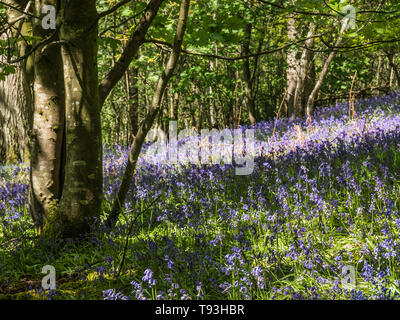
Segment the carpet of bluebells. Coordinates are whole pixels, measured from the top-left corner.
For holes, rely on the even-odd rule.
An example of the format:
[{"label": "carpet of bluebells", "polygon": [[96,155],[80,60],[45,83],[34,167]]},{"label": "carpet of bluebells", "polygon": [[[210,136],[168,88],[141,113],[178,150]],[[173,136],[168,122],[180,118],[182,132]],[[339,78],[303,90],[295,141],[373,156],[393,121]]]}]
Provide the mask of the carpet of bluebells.
[{"label": "carpet of bluebells", "polygon": [[[136,185],[132,185],[124,211],[114,229],[107,229],[100,221],[89,242],[54,244],[54,250],[43,250],[35,237],[35,232],[28,214],[28,168],[24,164],[0,168],[0,298],[15,291],[17,280],[38,276],[43,265],[54,264],[60,278],[57,290],[43,292],[35,285],[25,289],[31,297],[87,299],[385,299],[399,299],[400,261],[400,95],[394,94],[361,100],[356,103],[355,112],[349,115],[348,102],[318,109],[313,119],[283,119],[256,124],[255,163],[253,174],[246,176],[235,175],[235,166],[227,164],[201,165],[195,164],[173,165],[161,160],[156,164],[142,156],[139,163]],[[127,150],[117,147],[104,149],[104,212],[109,211],[127,160]],[[344,274],[351,266],[355,269],[355,282],[353,286],[343,284]]]}]

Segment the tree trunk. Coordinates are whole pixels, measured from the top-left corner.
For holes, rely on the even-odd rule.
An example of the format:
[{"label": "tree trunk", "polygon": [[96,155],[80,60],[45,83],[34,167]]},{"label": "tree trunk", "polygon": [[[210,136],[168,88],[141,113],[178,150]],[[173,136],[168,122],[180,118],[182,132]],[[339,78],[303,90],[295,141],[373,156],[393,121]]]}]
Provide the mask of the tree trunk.
[{"label": "tree trunk", "polygon": [[[217,127],[216,110],[216,106],[214,92],[213,86],[210,86],[209,89],[209,100],[210,120],[210,124],[212,128],[216,128]],[[210,61],[210,72],[215,72],[214,63],[214,61]]]},{"label": "tree trunk", "polygon": [[53,237],[60,235],[64,238],[69,237],[76,237],[89,231],[94,219],[99,217],[103,195],[102,188],[102,144],[98,82],[97,57],[97,40],[98,36],[96,4],[96,0],[87,0],[68,5],[64,0],[60,12],[63,22],[60,31],[60,39],[62,43],[61,54],[62,60],[59,65],[63,67],[65,94],[65,178],[62,190],[62,195],[58,209],[48,212],[47,222],[44,229],[44,233]]},{"label": "tree trunk", "polygon": [[[290,48],[288,51],[286,59],[288,67],[286,71],[287,77],[287,94],[286,98],[287,110],[288,116],[294,116],[295,114],[294,101],[297,84],[297,80],[298,60],[296,57],[298,51]],[[295,21],[294,17],[291,15],[288,20],[288,39],[293,42],[297,39],[298,33],[296,28]]]},{"label": "tree trunk", "polygon": [[379,87],[381,86],[381,82],[383,77],[382,75],[384,63],[384,55],[379,55],[378,66],[376,77],[376,83],[377,87]]},{"label": "tree trunk", "polygon": [[311,118],[314,108],[314,103],[318,95],[319,91],[322,86],[323,82],[328,71],[330,65],[334,58],[335,58],[337,51],[335,51],[340,45],[342,42],[345,31],[347,28],[349,20],[347,19],[343,21],[341,28],[340,33],[335,43],[335,47],[326,60],[320,73],[317,81],[308,99],[306,109],[306,113],[307,117]]},{"label": "tree trunk", "polygon": [[304,107],[306,102],[304,99],[307,92],[307,88],[309,88],[309,84],[312,79],[310,76],[311,72],[311,68],[313,56],[313,52],[307,48],[312,48],[314,44],[314,38],[310,38],[314,35],[314,26],[312,25],[307,35],[308,40],[305,43],[305,47],[303,50],[302,55],[298,64],[296,87],[294,96],[293,103],[294,116],[299,117],[304,116]]},{"label": "tree trunk", "polygon": [[[135,136],[137,132],[139,120],[138,116],[139,106],[139,87],[138,89],[139,72],[138,68],[134,67],[129,67],[127,74],[127,85],[129,102],[128,107],[129,121],[130,123],[131,135]],[[135,57],[136,60],[139,57]]]},{"label": "tree trunk", "polygon": [[29,159],[29,154],[27,144],[31,111],[30,98],[30,91],[24,76],[24,63],[18,63],[16,66],[16,72],[7,76],[5,80],[0,82],[0,163],[10,162],[14,163],[18,161],[25,161]]},{"label": "tree trunk", "polygon": [[[48,45],[36,51],[33,56],[34,64],[33,105],[33,125],[31,147],[31,171],[30,169],[31,180],[30,201],[31,213],[41,233],[47,223],[51,212],[55,211],[61,197],[63,178],[62,170],[63,166],[63,157],[62,153],[64,134],[64,111],[65,107],[64,100],[64,82],[60,46],[56,45]],[[43,38],[48,37],[53,30],[43,30],[40,19],[33,24],[33,36]],[[35,5],[34,11],[36,15],[40,15],[41,11],[42,3],[38,1]],[[56,6],[56,0],[46,3]]]},{"label": "tree trunk", "polygon": [[[311,49],[314,46],[315,38],[312,38],[315,30],[315,24],[310,24],[307,36],[308,40],[305,41],[305,47],[301,53],[301,58],[296,57],[300,54],[300,51],[291,49],[287,55],[287,61],[288,65],[287,74],[287,85],[288,91],[286,99],[286,102],[288,106],[288,114],[292,117],[302,117],[305,113],[305,107],[307,102],[308,96],[311,92],[314,85],[314,80],[313,73],[314,69],[313,60],[314,55]],[[288,22],[288,37],[291,41],[295,41],[299,35],[295,24],[295,20],[292,16]]]},{"label": "tree trunk", "polygon": [[[38,46],[33,54],[25,61],[24,72],[25,81],[32,81],[33,89],[33,109],[31,153],[30,201],[31,213],[41,234],[50,238],[64,238],[75,237],[87,232],[93,224],[94,219],[100,216],[103,194],[102,181],[102,143],[100,113],[101,106],[117,82],[121,79],[144,39],[145,35],[163,0],[150,0],[144,12],[120,58],[98,87],[97,45],[98,35],[97,25],[99,17],[96,11],[96,1],[36,0],[34,4],[34,16],[42,16],[42,5],[53,5],[57,10],[57,31],[43,29],[41,19],[33,19],[32,33]],[[20,11],[29,2],[24,0],[6,0]],[[30,65],[34,72],[31,78]],[[6,14],[11,17],[9,9]]]},{"label": "tree trunk", "polygon": [[[67,6],[64,1],[57,14],[63,22],[58,39],[34,52],[34,111],[31,168],[31,211],[40,231],[45,237],[58,238],[76,237],[88,231],[95,217],[99,217],[102,198],[102,151],[100,117],[100,108],[98,94],[97,61],[97,16],[95,0],[91,0]],[[43,30],[41,21],[37,21],[33,28],[34,35],[42,38],[48,36],[52,31]],[[35,7],[36,16],[41,14],[42,3],[38,0]],[[45,2],[56,7],[58,0]]]},{"label": "tree trunk", "polygon": [[175,39],[173,48],[165,69],[159,79],[156,87],[151,106],[147,114],[140,127],[132,145],[130,151],[129,159],[127,165],[116,199],[115,198],[111,212],[107,220],[109,225],[112,225],[117,219],[119,214],[123,211],[124,205],[136,168],[137,161],[147,134],[151,128],[157,115],[160,110],[164,92],[173,73],[176,68],[179,57],[181,53],[183,40],[189,11],[190,0],[181,0],[180,9]]},{"label": "tree trunk", "polygon": [[392,52],[386,52],[387,55],[390,67],[390,81],[389,86],[392,90],[393,87],[393,84],[394,76],[396,76],[397,84],[398,84],[398,88],[400,88],[400,75],[397,67],[395,63],[395,54]]},{"label": "tree trunk", "polygon": [[[32,110],[31,103],[32,99],[29,82],[31,75],[31,59],[15,63],[15,73],[8,75],[4,81],[0,81],[0,164],[6,162],[27,161],[29,158],[29,138],[32,121]],[[2,38],[14,37],[16,33],[15,28],[23,35],[30,35],[30,20],[21,20],[14,24],[15,29],[8,31],[2,35]],[[31,6],[27,7],[28,0],[8,0],[4,2],[22,10],[29,10]],[[7,7],[7,17],[9,22],[14,21],[22,14],[18,11]],[[17,52],[19,56],[24,56],[29,48],[23,40],[17,43]],[[0,56],[0,63],[7,63],[7,57],[5,56]]]},{"label": "tree trunk", "polygon": [[171,120],[173,120],[177,121],[178,119],[178,115],[179,97],[179,93],[177,92],[172,92],[172,83],[170,89],[171,93],[170,102],[170,112],[169,116]]},{"label": "tree trunk", "polygon": [[[250,123],[253,125],[257,123],[256,112],[255,98],[254,89],[254,83],[250,68],[250,63],[249,58],[243,59],[243,71],[245,87],[245,91],[246,101],[249,117]],[[244,33],[244,39],[242,49],[242,53],[245,57],[250,54],[250,44],[252,32],[252,25],[246,23]]]}]

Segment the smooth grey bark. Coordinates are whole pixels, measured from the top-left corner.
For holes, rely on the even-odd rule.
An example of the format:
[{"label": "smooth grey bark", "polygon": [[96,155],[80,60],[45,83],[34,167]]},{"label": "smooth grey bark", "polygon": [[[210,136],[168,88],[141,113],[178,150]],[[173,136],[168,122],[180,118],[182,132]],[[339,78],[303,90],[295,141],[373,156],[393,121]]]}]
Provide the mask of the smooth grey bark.
[{"label": "smooth grey bark", "polygon": [[69,237],[76,237],[89,231],[95,219],[99,217],[103,198],[102,145],[97,60],[98,40],[96,0],[86,0],[72,3],[63,0],[60,12],[63,22],[60,29],[61,53],[64,79],[65,97],[65,149],[66,153],[64,169],[65,177],[62,189],[62,195],[57,211],[49,212],[45,232],[52,236],[60,235],[64,238]]},{"label": "smooth grey bark", "polygon": [[[33,91],[32,102],[33,124],[26,127],[32,128],[30,194],[31,213],[40,233],[46,237],[57,238],[75,237],[88,231],[96,218],[100,217],[102,198],[102,144],[100,116],[101,105],[112,89],[125,73],[143,39],[163,0],[150,0],[131,38],[120,59],[103,80],[102,84],[98,87],[97,52],[98,31],[97,26],[99,16],[96,11],[96,1],[36,0],[34,4],[34,16],[42,16],[42,4],[53,5],[57,10],[57,30],[43,30],[40,19],[33,19],[32,35],[39,38],[35,52],[24,60],[25,81],[32,84]],[[27,1],[20,0],[6,0],[20,10]],[[48,39],[45,44],[41,42],[44,38]]]},{"label": "smooth grey bark", "polygon": [[[46,213],[58,202],[61,192],[62,176],[59,174],[62,160],[58,155],[62,147],[62,134],[63,130],[62,109],[59,105],[63,100],[63,84],[62,75],[58,74],[61,64],[58,53],[59,49],[55,46],[49,46],[35,52],[17,64],[17,73],[9,77],[4,84],[3,101],[7,110],[13,112],[16,121],[14,130],[19,130],[18,136],[15,136],[15,143],[20,144],[20,149],[28,145],[31,166],[30,175],[30,188],[29,201],[32,217],[40,231],[46,221]],[[8,0],[7,4],[13,6],[16,10],[8,8],[7,13],[8,20],[12,22],[17,16],[22,17],[13,28],[12,37],[28,36],[45,37],[46,33],[40,25],[40,21],[31,19],[21,12],[26,12],[32,8],[35,14],[40,16],[42,2]],[[25,56],[29,49],[29,45],[24,41],[19,41],[17,46],[19,56]],[[55,2],[48,1],[47,4],[55,4]],[[10,101],[10,96],[14,99]]]},{"label": "smooth grey bark", "polygon": [[[32,57],[34,69],[33,88],[33,125],[31,142],[30,177],[30,203],[31,213],[41,233],[48,220],[49,212],[55,210],[61,197],[63,180],[62,171],[63,163],[62,150],[63,146],[65,97],[62,63],[59,46],[51,45],[35,51]],[[43,38],[48,37],[53,31],[43,29],[40,20],[34,20],[33,27],[33,36]],[[40,16],[41,12],[42,2],[36,0],[34,8],[35,15]],[[56,5],[56,0],[54,1],[47,4]]]}]

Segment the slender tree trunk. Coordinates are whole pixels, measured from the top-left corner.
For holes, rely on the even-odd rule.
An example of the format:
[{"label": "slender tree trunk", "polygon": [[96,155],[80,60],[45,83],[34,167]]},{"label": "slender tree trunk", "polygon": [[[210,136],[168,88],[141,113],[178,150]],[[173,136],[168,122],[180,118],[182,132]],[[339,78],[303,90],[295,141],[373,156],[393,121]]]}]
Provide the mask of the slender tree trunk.
[{"label": "slender tree trunk", "polygon": [[[286,71],[287,77],[287,91],[286,102],[288,110],[288,115],[292,116],[296,115],[295,114],[294,102],[298,76],[297,77],[298,63],[298,59],[296,58],[297,50],[289,49],[287,54],[287,58],[286,58],[288,66]],[[292,15],[288,18],[288,38],[291,42],[297,40],[298,34],[295,23],[296,21]]]},{"label": "slender tree trunk", "polygon": [[179,93],[177,92],[172,92],[172,82],[170,88],[171,93],[170,102],[170,112],[169,116],[171,120],[178,120],[178,115],[179,97]]},{"label": "slender tree trunk", "polygon": [[[337,52],[334,48],[333,50],[329,55],[323,66],[323,67],[320,73],[317,81],[308,99],[306,109],[306,113],[307,117],[311,117],[314,109],[314,103],[317,97],[326,75],[328,71],[329,67],[331,63],[335,57]],[[339,47],[342,42],[345,31],[347,29],[348,23],[348,19],[346,19],[342,24],[341,28],[340,33],[335,43],[335,48]]]},{"label": "slender tree trunk", "polygon": [[136,168],[137,161],[147,134],[151,128],[157,115],[160,110],[164,93],[169,81],[172,76],[177,64],[182,48],[182,44],[186,28],[186,24],[189,12],[190,0],[181,0],[180,9],[175,39],[173,48],[165,69],[159,79],[156,87],[151,106],[147,114],[140,127],[132,145],[130,151],[129,159],[127,165],[121,184],[108,219],[109,225],[112,225],[117,219],[119,214],[123,211],[124,205]]},{"label": "slender tree trunk", "polygon": [[293,104],[292,108],[295,116],[300,117],[304,115],[304,107],[306,102],[304,99],[305,95],[311,93],[306,91],[309,87],[309,83],[313,80],[310,76],[312,68],[313,52],[307,48],[312,48],[314,44],[314,38],[311,38],[314,34],[314,25],[312,25],[306,37],[310,39],[305,42],[305,47],[303,50],[302,55],[298,64],[298,69],[296,73],[297,77],[296,83],[296,87],[293,100]]},{"label": "slender tree trunk", "polygon": [[302,116],[306,115],[305,114],[305,111],[308,99],[314,87],[316,80],[316,72],[315,67],[314,54],[312,53],[313,58],[312,56],[310,63],[309,68],[307,72],[304,87],[302,101],[301,103],[302,107]]},{"label": "slender tree trunk", "polygon": [[383,55],[379,55],[378,70],[377,69],[376,79],[376,83],[379,88],[381,86],[382,74],[384,62],[384,57]]},{"label": "slender tree trunk", "polygon": [[[236,81],[234,82],[230,82],[230,84],[227,89],[234,93],[234,96],[228,100],[227,104],[223,113],[224,115],[224,126],[233,128],[234,122],[235,107],[237,103],[237,100],[236,100],[238,96],[237,91],[237,85]],[[235,79],[236,71],[230,63],[226,63],[225,65],[227,74],[230,79]],[[222,103],[223,105],[226,103]]]},{"label": "slender tree trunk", "polygon": [[[135,136],[137,132],[138,128],[139,120],[138,116],[139,106],[139,87],[138,89],[139,72],[138,68],[134,67],[130,67],[127,73],[127,77],[128,83],[127,85],[129,102],[128,107],[129,120],[130,124],[131,131],[131,135]],[[138,57],[134,58],[137,59]]]},{"label": "slender tree trunk", "polygon": [[[256,112],[255,98],[254,91],[254,83],[251,72],[250,67],[250,62],[249,58],[243,59],[243,73],[244,77],[245,89],[246,103],[248,111],[250,123],[253,125],[257,123]],[[246,23],[244,33],[244,39],[242,49],[242,53],[245,57],[250,54],[250,44],[252,32],[252,25]]]},{"label": "slender tree trunk", "polygon": [[[218,126],[217,121],[217,116],[216,99],[216,95],[214,92],[213,83],[209,88],[209,106],[210,120],[210,124],[212,128],[216,128]],[[210,72],[215,73],[218,68],[218,59],[214,60],[216,61],[210,60]],[[215,24],[216,22],[216,11],[214,11],[212,16],[212,20]],[[218,52],[218,48],[216,43],[214,43],[214,52],[217,56]]]},{"label": "slender tree trunk", "polygon": [[197,97],[196,104],[196,122],[198,131],[200,132],[201,128],[202,128],[203,116],[202,101],[200,96],[201,94],[201,92],[198,86],[196,84],[195,87],[195,92],[198,98]]},{"label": "slender tree trunk", "polygon": [[[210,86],[209,89],[209,100],[210,120],[210,124],[212,128],[216,128],[217,124],[216,115],[216,106],[214,92],[213,86]],[[210,70],[211,72],[215,72],[214,61],[210,61]]]},{"label": "slender tree trunk", "polygon": [[400,75],[397,67],[395,63],[395,54],[391,52],[387,52],[387,55],[390,67],[390,81],[389,86],[392,90],[393,85],[394,75],[396,78],[399,89],[400,87]]}]

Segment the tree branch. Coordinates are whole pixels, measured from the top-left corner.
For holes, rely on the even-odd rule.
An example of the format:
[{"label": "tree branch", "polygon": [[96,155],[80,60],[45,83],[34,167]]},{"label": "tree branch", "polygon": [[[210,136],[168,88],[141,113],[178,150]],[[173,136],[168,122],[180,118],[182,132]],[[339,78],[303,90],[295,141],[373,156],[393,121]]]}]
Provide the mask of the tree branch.
[{"label": "tree branch", "polygon": [[98,14],[98,19],[100,19],[116,11],[121,7],[129,3],[132,0],[125,0],[115,5],[111,8]]},{"label": "tree branch", "polygon": [[[314,36],[298,40],[298,41],[291,42],[287,44],[277,48],[265,51],[263,51],[251,54],[244,55],[233,57],[222,56],[213,54],[202,53],[194,52],[182,49],[182,53],[190,55],[198,56],[206,58],[223,60],[230,61],[236,61],[260,56],[274,53],[280,51],[289,47],[306,41],[313,38],[319,38],[324,34],[320,34]],[[148,43],[152,43],[156,44],[163,45],[169,48],[169,52],[172,48],[172,46],[170,43],[153,39],[147,39],[143,42]]]},{"label": "tree branch", "polygon": [[7,3],[3,1],[0,1],[0,4],[2,4],[7,7],[23,14],[34,18],[40,19],[40,17],[38,17],[28,12],[25,12],[25,10],[19,8]]},{"label": "tree branch", "polygon": [[128,68],[131,62],[136,55],[140,47],[143,43],[147,32],[160,7],[164,0],[151,0],[147,6],[139,22],[136,26],[125,48],[122,53],[120,58],[109,72],[103,79],[99,87],[100,106],[102,106],[111,91],[120,79],[121,79]]}]

